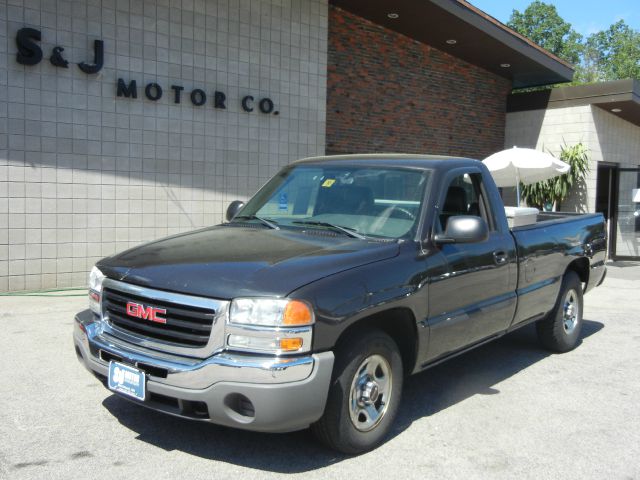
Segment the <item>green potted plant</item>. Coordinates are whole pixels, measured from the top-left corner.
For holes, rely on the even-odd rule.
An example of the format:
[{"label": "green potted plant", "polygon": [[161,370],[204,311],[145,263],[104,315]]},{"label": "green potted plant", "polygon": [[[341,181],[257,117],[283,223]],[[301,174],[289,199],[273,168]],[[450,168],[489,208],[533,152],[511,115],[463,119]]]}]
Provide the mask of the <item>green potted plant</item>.
[{"label": "green potted plant", "polygon": [[589,170],[589,161],[587,148],[581,143],[571,146],[565,145],[561,148],[560,159],[570,165],[570,170],[565,174],[545,181],[527,185],[521,184],[520,188],[522,197],[528,205],[546,211],[558,209],[562,201],[567,198],[572,188],[580,183],[585,177]]}]

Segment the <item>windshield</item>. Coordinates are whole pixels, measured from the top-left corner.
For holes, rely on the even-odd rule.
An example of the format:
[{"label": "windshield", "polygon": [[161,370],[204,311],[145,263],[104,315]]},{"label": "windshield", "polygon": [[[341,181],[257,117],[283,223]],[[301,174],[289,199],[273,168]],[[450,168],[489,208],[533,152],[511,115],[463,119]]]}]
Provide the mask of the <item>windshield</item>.
[{"label": "windshield", "polygon": [[300,165],[281,171],[260,190],[239,213],[235,221],[245,221],[256,218],[273,222],[279,227],[304,228],[330,228],[335,231],[361,238],[362,236],[395,239],[411,236],[417,227],[421,204],[429,175],[428,171],[397,168],[375,168],[371,167]]}]

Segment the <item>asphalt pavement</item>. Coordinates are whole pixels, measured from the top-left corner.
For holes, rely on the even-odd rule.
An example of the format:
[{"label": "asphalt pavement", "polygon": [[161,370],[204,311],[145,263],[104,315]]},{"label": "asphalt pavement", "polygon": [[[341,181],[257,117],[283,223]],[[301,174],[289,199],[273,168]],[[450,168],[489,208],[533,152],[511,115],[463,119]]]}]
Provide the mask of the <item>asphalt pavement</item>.
[{"label": "asphalt pavement", "polygon": [[358,457],[347,457],[322,448],[307,431],[288,434],[259,434],[177,419],[136,406],[110,393],[77,362],[71,338],[73,314],[87,306],[86,297],[0,297],[0,479],[194,479],[273,478],[285,475],[292,478],[409,479],[478,478],[575,479],[640,479],[640,264],[612,264],[605,285],[586,295],[582,345],[568,354],[550,354],[538,347],[534,328],[528,327],[407,380],[400,414],[391,438],[382,447]]}]

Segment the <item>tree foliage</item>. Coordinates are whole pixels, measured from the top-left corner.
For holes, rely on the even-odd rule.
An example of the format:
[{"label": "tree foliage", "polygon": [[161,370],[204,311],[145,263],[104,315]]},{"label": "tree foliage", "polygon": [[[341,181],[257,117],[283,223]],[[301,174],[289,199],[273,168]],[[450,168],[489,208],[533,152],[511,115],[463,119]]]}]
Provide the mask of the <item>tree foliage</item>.
[{"label": "tree foliage", "polygon": [[530,39],[542,47],[576,66],[574,82],[578,84],[629,78],[640,79],[640,32],[631,28],[623,19],[612,25],[607,29],[593,34],[585,38],[575,31],[572,26],[559,15],[555,6],[539,0],[535,0],[522,12],[514,9],[507,25]]},{"label": "tree foliage", "polygon": [[550,204],[557,206],[568,196],[573,186],[578,185],[585,177],[589,170],[589,162],[587,148],[581,143],[572,146],[564,145],[561,149],[560,159],[570,165],[570,169],[568,173],[545,181],[527,185],[521,184],[521,194],[527,205],[536,207],[543,211],[546,204]]},{"label": "tree foliage", "polygon": [[573,29],[571,24],[561,18],[555,6],[536,0],[527,7],[524,12],[514,10],[507,25],[547,50],[571,63],[575,64],[579,62],[583,47],[583,37]]},{"label": "tree foliage", "polygon": [[605,31],[598,32],[590,36],[586,42],[584,56],[585,69],[587,76],[584,80],[591,81],[602,81],[629,78],[640,79],[640,33],[627,25],[624,20],[620,20]]}]

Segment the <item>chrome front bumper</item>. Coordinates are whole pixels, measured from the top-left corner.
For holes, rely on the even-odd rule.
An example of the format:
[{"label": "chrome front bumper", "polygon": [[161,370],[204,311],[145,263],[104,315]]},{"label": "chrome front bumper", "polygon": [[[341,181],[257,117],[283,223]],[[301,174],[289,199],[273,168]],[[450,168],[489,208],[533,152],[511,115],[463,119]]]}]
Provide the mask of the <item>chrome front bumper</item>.
[{"label": "chrome front bumper", "polygon": [[113,360],[136,366],[146,373],[148,398],[143,402],[133,401],[150,408],[186,418],[197,419],[234,427],[259,431],[281,432],[302,429],[319,419],[324,410],[333,366],[333,352],[326,352],[299,357],[283,357],[261,356],[220,352],[204,359],[191,358],[155,351],[124,342],[104,331],[103,324],[89,309],[75,316],[73,337],[78,359],[103,382],[108,375],[109,361]]}]

